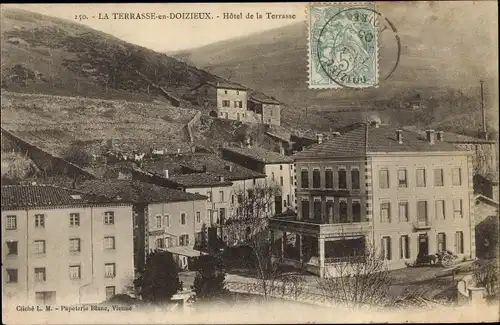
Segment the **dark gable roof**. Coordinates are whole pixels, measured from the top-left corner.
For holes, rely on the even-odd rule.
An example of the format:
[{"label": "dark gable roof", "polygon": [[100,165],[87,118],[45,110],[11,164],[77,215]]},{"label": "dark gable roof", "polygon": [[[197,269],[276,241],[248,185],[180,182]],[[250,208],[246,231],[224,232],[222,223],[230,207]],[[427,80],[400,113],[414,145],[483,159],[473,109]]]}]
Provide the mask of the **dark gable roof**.
[{"label": "dark gable roof", "polygon": [[74,206],[102,204],[109,203],[119,203],[114,199],[105,198],[101,196],[84,193],[80,191],[57,186],[43,184],[45,185],[14,185],[2,186],[1,201],[1,205],[2,209],[17,209],[26,208],[49,207]]},{"label": "dark gable roof", "polygon": [[432,145],[426,140],[424,136],[414,132],[403,130],[402,134],[403,138],[403,143],[399,144],[396,138],[396,129],[391,127],[382,125],[378,127],[372,126],[365,123],[359,123],[345,133],[331,139],[326,140],[321,144],[315,144],[292,156],[295,158],[325,158],[362,157],[372,153],[416,152],[464,151],[463,150],[449,143],[436,141]]},{"label": "dark gable roof", "polygon": [[249,100],[267,104],[280,105],[280,102],[276,100],[261,93],[255,92],[254,92],[249,96]]},{"label": "dark gable roof", "polygon": [[247,91],[247,88],[241,85],[235,83],[225,82],[212,82],[210,81],[205,83],[216,88],[225,89],[233,89],[238,90]]},{"label": "dark gable roof", "polygon": [[[182,175],[182,169],[187,169],[191,170],[191,173],[199,173],[197,174],[208,173],[217,177],[219,176],[223,176],[225,180],[230,181],[260,178],[264,178],[267,176],[236,164],[222,159],[214,154],[182,154],[163,157],[163,160],[149,163],[145,162],[142,168],[144,171],[163,176],[165,168],[169,170],[169,178],[174,175]],[[226,168],[231,165],[231,172]]]},{"label": "dark gable roof", "polygon": [[219,177],[213,174],[209,173],[190,173],[192,174],[173,175],[168,178],[183,187],[189,188],[190,187],[201,187],[222,186],[230,186],[234,183],[226,180],[221,181]]},{"label": "dark gable roof", "polygon": [[79,185],[79,191],[102,196],[109,198],[117,198],[123,202],[138,203],[163,203],[189,201],[204,200],[208,198],[202,195],[187,193],[182,191],[159,186],[153,184],[136,181],[124,180],[89,180],[91,181],[86,181]]},{"label": "dark gable roof", "polygon": [[273,151],[270,151],[260,147],[253,147],[249,148],[245,147],[244,148],[232,147],[228,147],[226,146],[221,149],[224,150],[229,151],[249,158],[266,164],[270,164],[293,163],[293,159],[292,158]]}]

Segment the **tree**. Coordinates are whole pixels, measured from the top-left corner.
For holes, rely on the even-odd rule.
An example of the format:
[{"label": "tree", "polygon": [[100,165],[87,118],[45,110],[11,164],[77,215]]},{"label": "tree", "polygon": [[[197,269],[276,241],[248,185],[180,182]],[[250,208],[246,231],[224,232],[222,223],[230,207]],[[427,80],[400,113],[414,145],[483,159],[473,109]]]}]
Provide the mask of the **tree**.
[{"label": "tree", "polygon": [[145,302],[157,304],[168,302],[174,294],[181,290],[183,286],[181,281],[179,280],[177,264],[175,262],[171,253],[166,251],[155,250],[148,254],[145,267],[134,282],[137,291]]},{"label": "tree", "polygon": [[218,257],[209,255],[201,255],[197,262],[198,268],[192,289],[195,291],[197,299],[206,300],[211,300],[223,298],[228,292],[224,287],[225,285],[225,273],[223,267],[222,262]]},{"label": "tree", "polygon": [[231,247],[248,247],[251,251],[253,256],[248,256],[247,259],[251,267],[256,269],[256,274],[265,297],[267,298],[272,289],[271,282],[276,278],[278,271],[276,266],[271,259],[271,253],[272,241],[268,225],[268,220],[272,216],[274,207],[275,197],[281,196],[281,188],[275,185],[268,186],[258,184],[252,188],[246,191],[237,189],[234,193],[237,201],[232,209],[233,214],[226,224],[223,232],[225,236],[226,244]]},{"label": "tree", "polygon": [[231,68],[226,68],[224,71],[224,76],[228,81],[232,81],[231,80],[234,76],[235,75],[234,70],[230,69]]},{"label": "tree", "polygon": [[334,264],[334,270],[336,276],[319,280],[319,286],[323,291],[326,297],[330,298],[334,303],[342,303],[350,307],[359,307],[365,305],[386,305],[389,301],[389,288],[391,281],[386,263],[380,254],[370,245],[364,249],[364,255],[355,255],[349,256]]},{"label": "tree", "polygon": [[80,146],[76,145],[72,145],[63,153],[62,158],[70,162],[83,167],[87,166],[91,163],[92,159],[91,155],[83,148]]}]

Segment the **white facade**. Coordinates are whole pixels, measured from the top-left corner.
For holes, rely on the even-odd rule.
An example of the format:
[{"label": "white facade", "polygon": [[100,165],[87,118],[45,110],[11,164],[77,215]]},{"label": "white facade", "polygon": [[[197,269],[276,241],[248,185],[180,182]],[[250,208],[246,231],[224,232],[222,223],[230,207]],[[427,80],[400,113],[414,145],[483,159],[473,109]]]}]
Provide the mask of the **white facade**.
[{"label": "white facade", "polygon": [[[426,154],[405,152],[401,154],[371,154],[368,163],[372,178],[373,244],[387,254],[386,258],[391,268],[405,267],[405,262],[415,261],[418,253],[427,246],[427,253],[432,254],[444,249],[451,251],[461,258],[475,258],[474,233],[474,222],[470,204],[472,193],[472,171],[471,159],[464,153],[456,152],[438,153],[426,152]],[[389,182],[385,181],[387,173]],[[425,173],[424,184],[422,178]]]},{"label": "white facade", "polygon": [[[2,210],[2,248],[3,278],[2,285],[4,301],[14,304],[58,304],[99,303],[104,301],[112,294],[125,293],[134,278],[132,206],[128,205],[77,207],[16,210]],[[15,228],[7,228],[7,219],[13,220],[14,216],[16,220]],[[17,280],[11,277],[12,270],[16,270]],[[18,248],[16,254],[12,250],[13,242]],[[78,213],[78,222],[74,221]]]}]

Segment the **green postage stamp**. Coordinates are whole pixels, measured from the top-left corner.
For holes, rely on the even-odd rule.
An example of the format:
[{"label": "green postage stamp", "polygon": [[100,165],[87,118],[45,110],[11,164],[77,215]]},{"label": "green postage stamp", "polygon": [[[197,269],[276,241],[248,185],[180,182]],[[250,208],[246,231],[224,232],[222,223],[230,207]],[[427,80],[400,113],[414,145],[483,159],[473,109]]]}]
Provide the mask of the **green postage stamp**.
[{"label": "green postage stamp", "polygon": [[359,88],[376,87],[379,79],[378,64],[378,37],[377,27],[379,15],[375,9],[375,5],[370,3],[362,4],[335,3],[309,4],[308,18],[309,89],[336,88]]}]

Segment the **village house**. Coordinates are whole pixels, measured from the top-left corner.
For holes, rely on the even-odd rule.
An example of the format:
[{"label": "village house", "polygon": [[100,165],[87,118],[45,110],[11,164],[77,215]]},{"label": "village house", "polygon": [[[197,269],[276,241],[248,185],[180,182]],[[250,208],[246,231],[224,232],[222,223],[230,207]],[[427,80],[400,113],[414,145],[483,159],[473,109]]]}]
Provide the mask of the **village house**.
[{"label": "village house", "polygon": [[371,247],[382,255],[391,269],[404,267],[406,263],[415,261],[417,255],[426,255],[449,249],[461,258],[475,258],[474,222],[470,204],[473,195],[472,182],[472,154],[443,141],[437,140],[433,131],[429,130],[425,138],[414,132],[398,130],[376,123],[370,124],[360,123],[347,132],[316,145],[311,146],[294,155],[297,175],[297,202],[298,214],[296,218],[272,218],[270,224],[276,238],[282,238],[282,254],[277,257],[279,261],[308,269],[321,277],[335,276],[335,264],[357,256],[362,259],[366,248]]},{"label": "village house", "polygon": [[174,189],[158,186],[153,184],[130,180],[91,180],[78,185],[78,189],[86,193],[112,198],[118,198],[123,201],[131,203],[133,212],[133,227],[134,233],[133,238],[134,258],[136,270],[141,270],[144,266],[146,255],[152,249],[163,249],[171,252],[179,265],[183,269],[188,268],[193,259],[200,255],[200,251],[194,249],[195,245],[200,245],[204,239],[203,226],[207,221],[205,205],[207,197],[202,195],[188,193]]},{"label": "village house", "polygon": [[251,92],[250,94],[248,89],[238,84],[229,82],[206,82],[194,88],[191,91],[192,100],[198,105],[213,113],[215,117],[234,120],[251,123],[260,123],[265,124],[280,125],[280,102],[257,92]]},{"label": "village house", "polygon": [[40,305],[91,303],[99,303],[119,293],[125,293],[134,276],[132,205],[114,198],[104,198],[53,185],[13,185],[2,187],[1,199],[2,217],[2,243],[3,289],[6,300],[17,305],[29,303]]},{"label": "village house", "polygon": [[137,180],[154,184],[164,187],[181,190],[186,192],[205,196],[205,210],[207,214],[207,224],[209,228],[209,240],[214,238],[214,232],[223,240],[222,229],[224,225],[238,210],[238,204],[243,194],[250,195],[256,185],[266,185],[266,175],[241,166],[232,162],[226,161],[215,155],[202,153],[192,153],[194,154],[169,155],[160,160],[144,162],[141,168],[129,169],[128,174],[123,170],[119,177]]},{"label": "village house", "polygon": [[266,175],[267,184],[280,187],[281,195],[275,198],[274,209],[274,213],[279,214],[283,213],[286,209],[295,209],[295,194],[293,158],[255,146],[240,147],[226,147],[221,148],[222,158],[240,165],[244,167]]},{"label": "village house", "polygon": [[474,195],[474,201],[472,205],[472,213],[474,214],[476,243],[476,254],[478,258],[484,258],[488,259],[498,257],[499,244],[498,235],[500,216],[498,207],[500,203],[480,194]]},{"label": "village house", "polygon": [[254,113],[256,118],[259,122],[259,123],[279,126],[281,122],[280,118],[281,114],[281,109],[280,102],[273,98],[270,98],[264,95],[259,93],[254,92],[249,96],[248,103],[248,110]]},{"label": "village house", "polygon": [[224,82],[206,82],[193,89],[196,95],[196,101],[198,105],[216,113],[216,117],[241,121],[246,121],[248,117],[247,115],[247,91],[245,87],[234,83]]}]

